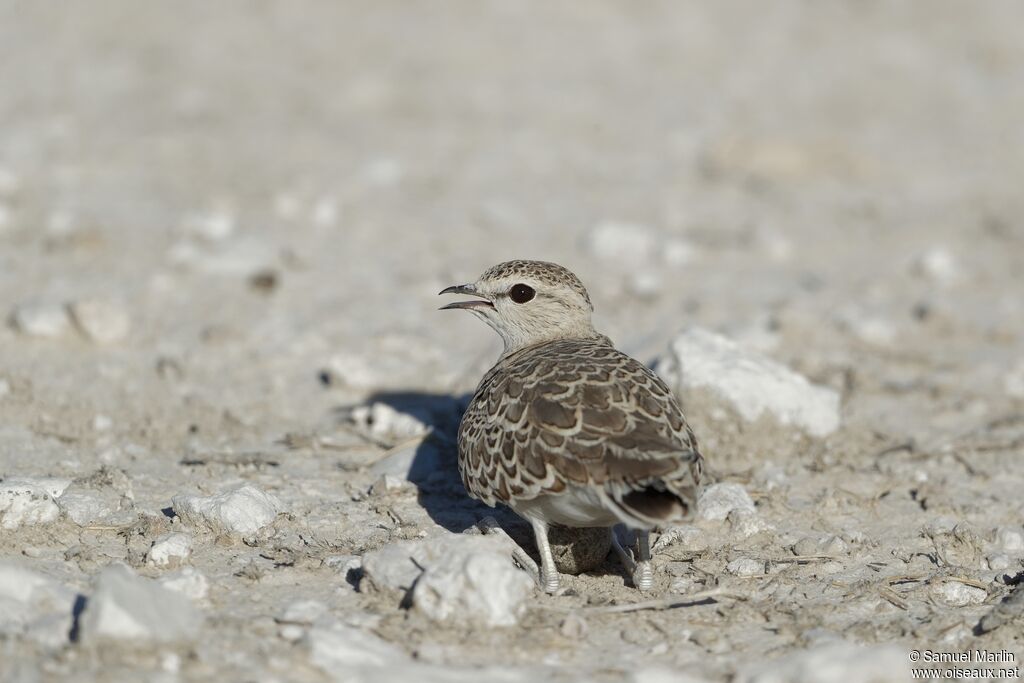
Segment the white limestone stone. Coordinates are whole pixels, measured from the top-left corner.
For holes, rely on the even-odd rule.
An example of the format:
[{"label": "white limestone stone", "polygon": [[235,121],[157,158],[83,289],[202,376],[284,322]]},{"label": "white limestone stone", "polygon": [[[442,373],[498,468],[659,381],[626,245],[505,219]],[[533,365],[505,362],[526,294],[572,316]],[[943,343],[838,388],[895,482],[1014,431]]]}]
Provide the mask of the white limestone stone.
[{"label": "white limestone stone", "polygon": [[155,540],[147,554],[147,562],[158,567],[175,567],[186,561],[192,553],[193,539],[189,534],[178,532],[173,532],[163,535]]},{"label": "white limestone stone", "polygon": [[785,426],[797,428],[812,436],[823,437],[835,431],[840,425],[839,394],[831,389],[811,384],[806,378],[764,356],[741,348],[731,340],[706,330],[695,328],[681,334],[671,343],[669,355],[657,365],[657,370],[678,393],[683,394],[690,390],[705,390],[737,413],[745,421],[752,422],[766,416]]},{"label": "white limestone stone", "polygon": [[179,495],[172,498],[172,506],[176,514],[186,523],[197,528],[210,530],[215,533],[228,533],[251,534],[272,523],[283,509],[283,505],[275,496],[268,494],[249,484],[245,484],[228,491],[208,497],[189,495]]},{"label": "white limestone stone", "polygon": [[114,563],[100,572],[80,618],[81,637],[84,642],[135,640],[161,642],[171,642],[195,640],[201,623],[201,615],[189,601],[180,599],[179,595],[156,582],[137,575],[125,565]]},{"label": "white limestone stone", "polygon": [[697,517],[701,520],[725,520],[731,512],[738,511],[756,513],[756,508],[751,498],[742,485],[730,482],[723,482],[706,487],[702,492],[698,500],[697,509]]},{"label": "white limestone stone", "polygon": [[961,583],[957,581],[944,581],[933,584],[931,590],[934,595],[951,606],[961,607],[969,605],[980,604],[987,598],[987,592],[983,589]]},{"label": "white limestone stone", "polygon": [[57,338],[65,335],[70,329],[70,320],[67,310],[63,305],[54,303],[29,303],[18,306],[14,311],[11,318],[13,326],[20,332],[27,336],[45,338]]},{"label": "white limestone stone", "polygon": [[68,309],[75,324],[82,334],[92,341],[98,344],[112,344],[120,341],[127,337],[131,328],[131,320],[128,312],[125,307],[115,302],[98,299],[85,299],[69,304]]},{"label": "white limestone stone", "polygon": [[71,480],[51,478],[7,478],[0,482],[0,528],[12,530],[25,525],[44,524],[56,521],[60,514],[60,509],[54,499],[55,495],[59,496],[68,485]]}]

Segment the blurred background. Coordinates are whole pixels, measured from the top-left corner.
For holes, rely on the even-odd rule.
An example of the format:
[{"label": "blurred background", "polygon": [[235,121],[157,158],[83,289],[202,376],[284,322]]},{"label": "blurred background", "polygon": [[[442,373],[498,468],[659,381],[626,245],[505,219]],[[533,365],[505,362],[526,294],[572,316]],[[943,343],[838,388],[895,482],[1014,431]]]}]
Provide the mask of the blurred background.
[{"label": "blurred background", "polygon": [[[325,672],[346,678],[345,655],[364,662],[362,640],[303,631],[317,614],[399,647],[391,680],[418,680],[436,665],[507,666],[500,680],[575,664],[588,680],[651,680],[643,666],[683,667],[718,680],[768,680],[736,673],[837,637],[860,643],[1001,648],[1018,641],[1011,627],[982,642],[970,628],[1020,579],[1024,411],[1024,4],[1018,0],[626,2],[460,1],[0,1],[0,523],[0,561],[33,567],[1,586],[0,667],[37,677],[169,680],[324,680]],[[645,363],[661,359],[680,330],[707,327],[840,393],[842,427],[824,441],[802,441],[778,430],[759,433],[715,408],[690,414],[715,480],[741,484],[757,504],[757,515],[705,524],[706,543],[659,559],[659,588],[678,594],[718,584],[749,594],[750,601],[599,619],[573,626],[537,596],[517,633],[435,626],[383,597],[351,589],[364,552],[463,529],[489,512],[466,498],[451,461],[459,403],[500,353],[498,336],[468,314],[439,311],[438,291],[513,257],[557,261],[577,273],[591,291],[598,328]],[[287,511],[247,543],[195,529],[191,595],[211,627],[189,633],[189,650],[117,644],[77,656],[77,618],[103,567],[122,560],[150,579],[172,576],[146,559],[163,533],[184,528],[175,495],[213,495],[245,483],[275,495]],[[815,680],[823,661],[843,680],[882,680],[906,664],[906,649],[813,660],[771,680]],[[556,607],[639,599],[612,560],[601,574],[580,576]],[[29,606],[22,587],[29,581],[63,590],[56,607]],[[426,413],[384,411],[394,397],[415,399]],[[50,521],[27,518],[28,504],[47,509]]]},{"label": "blurred background", "polygon": [[[288,4],[273,2],[2,2],[0,16],[0,300],[10,317],[0,334],[8,406],[37,421],[41,410],[65,429],[90,429],[94,414],[117,415],[113,423],[145,434],[182,428],[173,414],[217,426],[225,412],[268,431],[313,421],[338,400],[381,389],[469,390],[500,348],[494,334],[469,316],[437,312],[437,291],[510,257],[554,260],[577,272],[592,291],[600,327],[625,349],[649,360],[685,325],[719,330],[795,366],[817,381],[848,389],[856,379],[910,383],[923,371],[975,393],[1003,397],[1021,347],[1024,174],[1024,8],[1009,1],[966,4],[951,2],[724,3],[358,2]],[[862,409],[885,416],[888,406],[867,400]]]}]

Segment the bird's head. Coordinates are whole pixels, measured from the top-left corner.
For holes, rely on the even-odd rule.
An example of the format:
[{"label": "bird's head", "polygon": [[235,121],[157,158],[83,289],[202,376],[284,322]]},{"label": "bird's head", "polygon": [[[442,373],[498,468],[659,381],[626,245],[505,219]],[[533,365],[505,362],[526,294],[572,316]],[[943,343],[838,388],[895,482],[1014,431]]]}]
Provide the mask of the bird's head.
[{"label": "bird's head", "polygon": [[489,324],[503,339],[506,355],[524,347],[555,339],[592,337],[596,335],[591,322],[592,306],[588,293],[578,278],[567,269],[557,264],[540,261],[517,260],[501,263],[487,270],[475,282],[446,288],[439,294],[462,294],[478,298],[448,304],[440,310],[457,309],[468,310]]}]

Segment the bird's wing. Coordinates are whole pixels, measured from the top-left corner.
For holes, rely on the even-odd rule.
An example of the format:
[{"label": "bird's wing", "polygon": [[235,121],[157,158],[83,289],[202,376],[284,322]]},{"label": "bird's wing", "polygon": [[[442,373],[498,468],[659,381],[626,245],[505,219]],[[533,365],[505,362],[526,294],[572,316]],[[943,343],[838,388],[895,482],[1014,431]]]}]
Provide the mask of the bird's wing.
[{"label": "bird's wing", "polygon": [[598,485],[619,496],[655,482],[661,485],[700,479],[700,454],[695,440],[672,393],[656,375],[636,361],[606,344],[583,345],[566,342],[553,344],[513,363],[483,382],[475,404],[479,415],[464,418],[460,441],[463,445],[464,482],[473,494],[491,504],[512,498],[529,499],[542,493],[562,491],[567,484]]}]

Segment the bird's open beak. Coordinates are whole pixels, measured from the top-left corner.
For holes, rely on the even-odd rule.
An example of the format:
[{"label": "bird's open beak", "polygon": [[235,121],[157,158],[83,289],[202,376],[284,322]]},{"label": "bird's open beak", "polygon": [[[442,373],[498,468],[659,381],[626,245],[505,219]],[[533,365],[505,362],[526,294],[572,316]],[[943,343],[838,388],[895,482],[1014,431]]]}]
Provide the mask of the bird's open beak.
[{"label": "bird's open beak", "polygon": [[457,294],[480,297],[478,300],[459,301],[448,304],[438,310],[463,309],[468,309],[489,307],[493,308],[493,303],[485,296],[477,291],[473,284],[465,284],[463,285],[456,285],[448,287],[441,291],[438,295],[449,294]]}]

